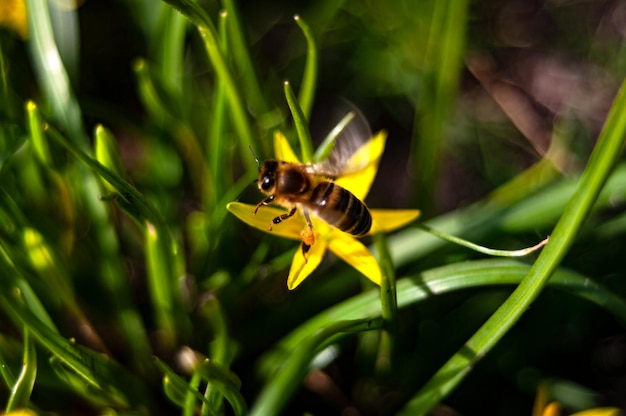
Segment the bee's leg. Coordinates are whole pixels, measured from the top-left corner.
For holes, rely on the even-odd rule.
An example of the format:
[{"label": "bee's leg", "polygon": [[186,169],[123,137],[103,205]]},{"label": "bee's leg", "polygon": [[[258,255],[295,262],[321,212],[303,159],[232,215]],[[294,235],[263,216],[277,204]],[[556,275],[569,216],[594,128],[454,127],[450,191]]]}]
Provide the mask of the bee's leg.
[{"label": "bee's leg", "polygon": [[307,209],[305,208],[303,208],[303,213],[309,229],[312,231],[313,229],[312,221],[311,221],[309,213]]},{"label": "bee's leg", "polygon": [[301,248],[303,256],[306,262],[306,255],[315,241],[315,237],[312,223],[307,209],[302,209],[307,223],[307,227],[306,227],[300,232],[302,241]]},{"label": "bee's leg", "polygon": [[261,206],[265,206],[271,203],[275,198],[275,196],[273,195],[271,195],[262,201],[257,204],[253,212],[253,213],[255,216],[258,210]]},{"label": "bee's leg", "polygon": [[302,253],[306,263],[307,261],[307,259],[306,254],[307,254],[311,247],[311,245],[307,244],[303,241],[302,240],[301,247]]},{"label": "bee's leg", "polygon": [[284,220],[285,220],[291,217],[296,213],[297,207],[294,207],[292,210],[287,213],[281,215],[274,218],[270,224],[269,231],[271,231],[273,226],[273,224],[278,224]]}]

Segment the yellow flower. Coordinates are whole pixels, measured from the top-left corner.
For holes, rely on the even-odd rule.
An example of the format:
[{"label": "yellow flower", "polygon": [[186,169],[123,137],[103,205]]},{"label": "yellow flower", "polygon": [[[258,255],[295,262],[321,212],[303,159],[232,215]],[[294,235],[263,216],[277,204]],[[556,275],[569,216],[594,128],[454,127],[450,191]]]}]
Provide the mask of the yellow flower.
[{"label": "yellow flower", "polygon": [[[353,236],[334,227],[313,215],[311,219],[316,240],[304,257],[302,250],[296,250],[289,273],[287,284],[289,289],[293,290],[309,275],[315,270],[320,263],[327,249],[349,264],[379,286],[381,282],[381,270],[376,260],[369,250]],[[351,167],[366,166],[362,169],[356,169],[354,173],[336,178],[335,183],[349,191],[360,200],[364,200],[370,188],[378,169],[378,164],[384,148],[386,137],[385,132],[380,132],[353,154],[346,164],[346,171],[351,173]],[[269,231],[269,225],[274,218],[285,213],[285,209],[272,206],[261,206],[256,215],[252,215],[256,206],[237,202],[232,202],[227,205],[227,209],[244,222],[260,230],[290,239],[301,240],[303,229],[308,229],[301,209],[292,217],[276,225]],[[397,229],[415,220],[419,215],[419,210],[393,210],[369,209],[372,216],[372,225],[368,235]],[[280,133],[276,133],[274,141],[277,160],[300,163],[285,137]]]},{"label": "yellow flower", "polygon": [[16,32],[24,39],[26,39],[28,30],[26,5],[24,0],[4,0],[0,2],[0,26],[5,26]]},{"label": "yellow flower", "polygon": [[[562,416],[562,411],[561,406],[558,402],[554,401],[548,403],[549,386],[545,381],[539,385],[535,402],[532,414],[534,416]],[[577,412],[570,415],[571,416],[618,416],[622,414],[619,408],[606,407],[604,408],[594,408]]]}]

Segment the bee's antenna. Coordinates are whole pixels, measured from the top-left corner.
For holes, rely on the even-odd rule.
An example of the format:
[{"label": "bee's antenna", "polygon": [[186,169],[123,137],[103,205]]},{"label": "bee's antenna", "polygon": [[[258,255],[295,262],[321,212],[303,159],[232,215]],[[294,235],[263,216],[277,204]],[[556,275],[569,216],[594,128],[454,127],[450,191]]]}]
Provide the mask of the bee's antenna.
[{"label": "bee's antenna", "polygon": [[261,170],[260,165],[259,159],[258,158],[256,154],[253,150],[251,145],[249,145],[249,150],[253,156],[255,161],[256,161],[259,171]]}]

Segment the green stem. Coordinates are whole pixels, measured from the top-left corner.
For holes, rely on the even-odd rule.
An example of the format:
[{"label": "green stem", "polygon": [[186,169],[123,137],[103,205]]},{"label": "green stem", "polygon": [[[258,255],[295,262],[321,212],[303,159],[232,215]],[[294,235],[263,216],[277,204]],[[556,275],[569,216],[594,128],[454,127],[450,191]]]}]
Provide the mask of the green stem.
[{"label": "green stem", "polygon": [[391,257],[387,243],[386,236],[382,234],[376,234],[374,237],[374,243],[377,250],[379,264],[382,270],[382,277],[380,289],[381,307],[381,315],[385,326],[385,330],[382,334],[380,347],[377,362],[378,371],[387,372],[391,369],[391,360],[394,350],[394,341],[398,325],[398,312],[396,286],[396,276]]}]

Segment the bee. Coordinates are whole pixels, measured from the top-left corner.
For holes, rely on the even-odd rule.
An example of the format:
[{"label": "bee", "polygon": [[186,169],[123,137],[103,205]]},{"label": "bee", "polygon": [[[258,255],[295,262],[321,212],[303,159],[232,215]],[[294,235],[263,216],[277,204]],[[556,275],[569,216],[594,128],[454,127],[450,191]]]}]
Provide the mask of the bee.
[{"label": "bee", "polygon": [[[308,252],[315,240],[310,214],[315,215],[337,229],[355,236],[363,236],[370,231],[372,224],[372,217],[367,206],[349,191],[338,185],[332,180],[341,174],[342,165],[356,146],[362,144],[352,140],[349,144],[335,150],[328,160],[316,165],[308,165],[277,160],[267,160],[259,164],[258,189],[269,196],[257,204],[253,212],[255,215],[262,206],[274,203],[290,210],[272,219],[268,230],[295,215],[298,209],[302,209],[307,225],[301,233],[302,244],[301,248],[304,256]],[[345,150],[352,147],[350,151]]]},{"label": "bee", "polygon": [[334,183],[331,179],[316,171],[313,166],[275,160],[265,160],[261,166],[258,179],[258,186],[261,191],[269,196],[257,204],[254,214],[263,206],[274,203],[289,209],[290,211],[274,218],[270,224],[269,229],[294,215],[299,207],[302,208],[308,227],[301,233],[302,239],[302,250],[305,255],[314,242],[313,227],[310,218],[310,212],[329,224],[343,231],[356,236],[363,236],[370,230],[372,223],[372,218],[367,206],[349,191]]}]

